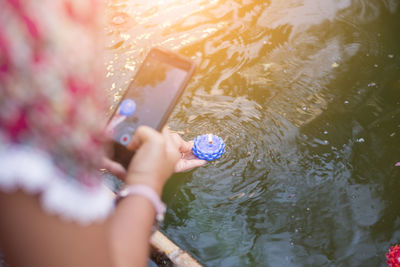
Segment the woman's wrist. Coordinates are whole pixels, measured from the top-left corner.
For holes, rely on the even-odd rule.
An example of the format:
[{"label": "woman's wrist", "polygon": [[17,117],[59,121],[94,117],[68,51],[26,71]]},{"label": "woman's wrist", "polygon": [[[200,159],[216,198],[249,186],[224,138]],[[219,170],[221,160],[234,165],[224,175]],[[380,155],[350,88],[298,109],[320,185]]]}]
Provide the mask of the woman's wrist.
[{"label": "woman's wrist", "polygon": [[116,199],[116,203],[117,203],[124,198],[131,196],[140,196],[148,200],[152,205],[156,214],[156,227],[157,227],[163,222],[165,213],[166,211],[166,207],[164,203],[162,202],[160,197],[155,190],[151,187],[147,185],[141,184],[133,184],[135,185],[130,185],[125,187],[120,191],[118,193]]}]

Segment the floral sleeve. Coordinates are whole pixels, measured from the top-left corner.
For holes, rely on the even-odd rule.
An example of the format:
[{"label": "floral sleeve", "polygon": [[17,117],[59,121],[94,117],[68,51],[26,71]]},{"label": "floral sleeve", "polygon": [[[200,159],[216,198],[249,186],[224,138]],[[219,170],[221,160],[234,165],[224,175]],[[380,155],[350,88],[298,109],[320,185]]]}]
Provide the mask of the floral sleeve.
[{"label": "floral sleeve", "polygon": [[103,132],[105,124],[105,94],[101,85],[103,75],[101,25],[97,14],[101,13],[101,4],[95,0],[41,0],[4,0],[0,12],[0,100],[0,190],[8,192],[20,188],[29,193],[40,193],[43,206],[45,210],[79,222],[88,223],[106,217],[112,206],[108,193],[103,188],[97,174],[99,163],[103,155]]}]

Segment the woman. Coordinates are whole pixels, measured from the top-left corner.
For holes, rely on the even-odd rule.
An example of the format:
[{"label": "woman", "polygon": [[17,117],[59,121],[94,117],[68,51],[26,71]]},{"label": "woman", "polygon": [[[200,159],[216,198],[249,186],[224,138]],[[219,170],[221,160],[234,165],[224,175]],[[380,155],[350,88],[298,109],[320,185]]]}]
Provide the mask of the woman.
[{"label": "woman", "polygon": [[[69,0],[65,1],[43,0],[4,0],[0,12],[0,85],[0,249],[10,266],[146,266],[149,249],[149,241],[163,186],[174,170],[182,170],[202,165],[204,161],[193,159],[191,144],[172,134],[166,129],[159,133],[147,127],[138,127],[128,147],[137,152],[126,172],[120,165],[107,159],[103,148],[106,141],[103,132],[105,124],[98,121],[105,109],[104,93],[99,85],[102,75],[100,56],[102,45],[99,32],[102,28],[97,15],[101,13],[100,5],[94,0]],[[133,189],[115,206],[110,194],[101,183],[98,171],[102,167],[106,167],[125,179],[126,188]]]}]

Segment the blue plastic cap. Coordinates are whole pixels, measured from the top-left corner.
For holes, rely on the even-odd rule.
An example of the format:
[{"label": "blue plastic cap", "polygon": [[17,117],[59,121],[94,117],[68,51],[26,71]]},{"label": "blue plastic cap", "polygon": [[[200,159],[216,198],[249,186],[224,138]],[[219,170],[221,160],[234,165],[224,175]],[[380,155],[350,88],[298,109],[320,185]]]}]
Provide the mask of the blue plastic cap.
[{"label": "blue plastic cap", "polygon": [[204,160],[211,161],[215,159],[219,159],[225,152],[225,145],[222,139],[222,138],[219,137],[215,135],[209,134],[204,134],[206,135],[201,135],[195,138],[194,140],[194,144],[192,150],[193,154],[200,159]]},{"label": "blue plastic cap", "polygon": [[134,114],[136,110],[136,104],[134,100],[130,99],[126,99],[122,101],[119,108],[119,113],[124,116],[130,116]]}]

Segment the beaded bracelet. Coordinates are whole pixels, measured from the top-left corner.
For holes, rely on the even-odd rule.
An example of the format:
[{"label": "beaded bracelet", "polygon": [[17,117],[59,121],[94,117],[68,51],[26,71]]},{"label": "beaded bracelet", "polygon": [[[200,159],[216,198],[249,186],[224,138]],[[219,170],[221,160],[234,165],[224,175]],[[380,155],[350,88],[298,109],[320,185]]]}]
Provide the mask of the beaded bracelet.
[{"label": "beaded bracelet", "polygon": [[152,204],[156,212],[156,216],[155,218],[157,226],[161,224],[164,219],[164,217],[166,210],[166,206],[161,200],[157,193],[154,190],[154,189],[149,186],[145,185],[130,185],[118,192],[116,199],[116,203],[117,203],[124,198],[129,196],[132,195],[139,195],[149,200]]}]

